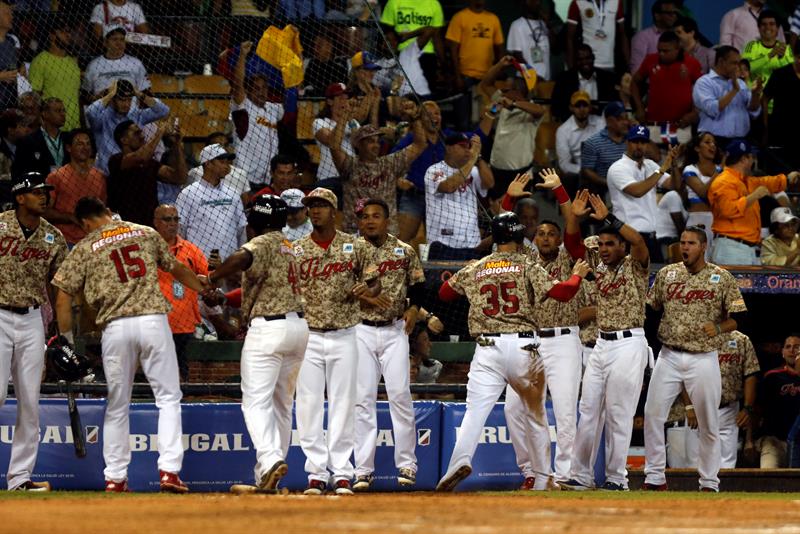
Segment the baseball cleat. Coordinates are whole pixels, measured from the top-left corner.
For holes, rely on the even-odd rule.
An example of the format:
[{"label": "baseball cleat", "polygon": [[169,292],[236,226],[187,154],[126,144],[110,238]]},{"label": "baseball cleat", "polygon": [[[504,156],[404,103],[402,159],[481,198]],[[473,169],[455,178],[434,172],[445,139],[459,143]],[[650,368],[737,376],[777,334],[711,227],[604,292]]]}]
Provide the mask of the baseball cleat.
[{"label": "baseball cleat", "polygon": [[535,478],[533,477],[526,477],[523,482],[518,489],[521,490],[533,490],[534,488],[535,482]]},{"label": "baseball cleat", "polygon": [[712,488],[708,487],[701,487],[700,490],[702,492],[706,492],[719,493],[719,490],[717,489]]},{"label": "baseball cleat", "polygon": [[334,490],[335,494],[340,495],[352,495],[353,493],[350,481],[346,479],[341,479],[336,481],[334,485]]},{"label": "baseball cleat", "polygon": [[127,480],[125,480],[118,482],[111,480],[105,480],[105,492],[112,493],[125,493],[129,492]]},{"label": "baseball cleat", "polygon": [[571,491],[586,491],[591,490],[591,488],[582,484],[575,479],[571,479],[567,481],[558,482],[558,484],[562,490]]},{"label": "baseball cleat", "polygon": [[472,470],[471,466],[467,465],[462,465],[456,469],[453,473],[444,477],[437,485],[435,491],[440,492],[448,492],[453,490],[457,485],[471,474]]},{"label": "baseball cleat", "polygon": [[398,475],[397,480],[399,485],[404,486],[412,486],[416,484],[416,473],[413,469],[409,468],[400,468],[398,471]]},{"label": "baseball cleat", "polygon": [[34,482],[29,480],[13,489],[16,491],[41,492],[51,492],[51,487],[50,483],[46,481],[42,482]]},{"label": "baseball cleat", "polygon": [[179,478],[178,474],[165,471],[159,470],[160,488],[160,492],[171,493],[176,493],[181,494],[190,492],[188,486]]},{"label": "baseball cleat", "polygon": [[357,492],[360,492],[369,490],[373,481],[373,477],[370,473],[369,475],[359,475],[356,479],[355,483],[353,484],[352,489]]},{"label": "baseball cleat", "polygon": [[667,491],[668,489],[667,483],[659,484],[654,484],[645,482],[642,486],[642,491]]},{"label": "baseball cleat", "polygon": [[327,483],[320,480],[313,479],[309,481],[308,487],[304,491],[304,495],[320,495],[324,494],[327,488]]},{"label": "baseball cleat", "polygon": [[598,489],[601,491],[629,491],[629,489],[620,484],[615,483],[607,481]]},{"label": "baseball cleat", "polygon": [[272,490],[276,489],[279,482],[288,472],[288,466],[285,461],[279,460],[262,476],[257,485],[259,489],[266,490]]}]

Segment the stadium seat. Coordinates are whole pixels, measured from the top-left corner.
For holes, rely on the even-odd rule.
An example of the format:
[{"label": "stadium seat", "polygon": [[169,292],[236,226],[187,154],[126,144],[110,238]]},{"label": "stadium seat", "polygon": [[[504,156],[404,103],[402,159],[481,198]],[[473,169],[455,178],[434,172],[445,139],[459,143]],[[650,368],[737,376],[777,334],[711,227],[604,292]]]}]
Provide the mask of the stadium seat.
[{"label": "stadium seat", "polygon": [[313,130],[313,122],[320,108],[320,103],[312,101],[299,101],[298,104],[297,131],[297,139],[314,139]]},{"label": "stadium seat", "polygon": [[181,80],[171,75],[157,74],[150,74],[149,79],[151,83],[151,88],[152,92],[156,93],[177,94],[181,92]]},{"label": "stadium seat", "polygon": [[184,79],[184,92],[188,94],[204,94],[227,95],[230,93],[230,86],[228,82],[224,77],[216,75],[211,76],[199,75],[191,75]]},{"label": "stadium seat", "polygon": [[230,114],[230,99],[204,99],[202,105],[202,106],[210,120],[212,119],[224,121],[228,119]]}]

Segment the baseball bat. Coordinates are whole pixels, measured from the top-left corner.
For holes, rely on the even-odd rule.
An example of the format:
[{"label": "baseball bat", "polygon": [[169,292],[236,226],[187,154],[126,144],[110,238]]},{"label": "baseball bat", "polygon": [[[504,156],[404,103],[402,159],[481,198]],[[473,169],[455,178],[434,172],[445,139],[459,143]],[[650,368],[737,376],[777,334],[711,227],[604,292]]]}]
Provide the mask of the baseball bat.
[{"label": "baseball bat", "polygon": [[77,405],[74,392],[72,388],[72,383],[68,381],[67,386],[68,409],[76,457],[82,458],[86,456],[86,448],[85,435]]}]

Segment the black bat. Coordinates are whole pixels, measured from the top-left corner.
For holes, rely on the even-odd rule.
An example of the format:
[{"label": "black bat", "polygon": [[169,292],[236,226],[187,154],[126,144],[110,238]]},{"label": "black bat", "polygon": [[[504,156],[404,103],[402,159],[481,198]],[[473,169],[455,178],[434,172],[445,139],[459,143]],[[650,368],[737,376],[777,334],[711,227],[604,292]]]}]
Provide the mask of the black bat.
[{"label": "black bat", "polygon": [[72,433],[76,456],[82,458],[86,456],[86,446],[84,429],[81,420],[71,382],[67,382],[67,390],[68,408]]}]

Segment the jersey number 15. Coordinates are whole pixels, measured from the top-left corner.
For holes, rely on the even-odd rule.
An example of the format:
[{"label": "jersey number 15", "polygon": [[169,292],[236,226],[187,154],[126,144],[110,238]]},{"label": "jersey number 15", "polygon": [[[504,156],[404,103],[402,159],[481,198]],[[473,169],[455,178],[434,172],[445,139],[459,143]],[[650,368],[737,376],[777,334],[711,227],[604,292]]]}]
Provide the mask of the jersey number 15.
[{"label": "jersey number 15", "polygon": [[132,253],[139,251],[141,247],[137,244],[132,244],[121,248],[113,250],[109,256],[114,263],[120,282],[126,283],[132,278],[140,278],[146,274],[146,265],[143,259],[133,256]]},{"label": "jersey number 15", "polygon": [[483,285],[480,289],[481,295],[486,295],[488,306],[482,309],[483,313],[488,316],[496,316],[501,310],[506,314],[511,314],[516,313],[519,309],[519,297],[509,291],[517,288],[515,280],[508,282],[503,282],[498,285],[490,284]]}]

